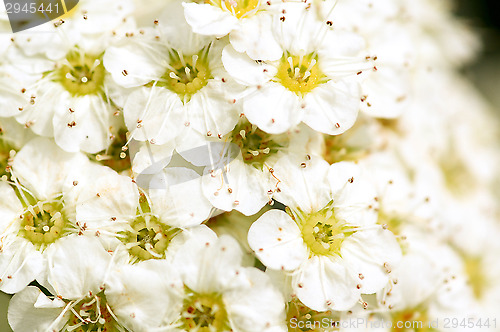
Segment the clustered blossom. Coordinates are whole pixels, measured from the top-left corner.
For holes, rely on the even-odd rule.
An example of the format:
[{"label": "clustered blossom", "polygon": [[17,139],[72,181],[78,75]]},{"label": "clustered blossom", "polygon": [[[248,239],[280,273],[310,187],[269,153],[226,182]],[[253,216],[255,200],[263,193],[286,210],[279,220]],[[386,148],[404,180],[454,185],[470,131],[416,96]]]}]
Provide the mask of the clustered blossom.
[{"label": "clustered blossom", "polygon": [[[498,123],[486,102],[458,72],[477,52],[478,40],[452,13],[450,3],[427,0],[337,0],[312,1],[212,0],[198,1],[81,0],[74,9],[53,21],[14,34],[10,32],[6,9],[0,7],[0,291],[12,294],[7,319],[14,332],[117,331],[348,331],[352,326],[325,326],[325,322],[349,320],[390,322],[377,330],[416,331],[415,322],[423,324],[422,330],[446,330],[444,319],[457,319],[454,331],[470,328],[470,321],[482,331],[500,330],[499,244],[500,216],[498,191],[500,158]],[[373,330],[368,323],[353,330]]]}]

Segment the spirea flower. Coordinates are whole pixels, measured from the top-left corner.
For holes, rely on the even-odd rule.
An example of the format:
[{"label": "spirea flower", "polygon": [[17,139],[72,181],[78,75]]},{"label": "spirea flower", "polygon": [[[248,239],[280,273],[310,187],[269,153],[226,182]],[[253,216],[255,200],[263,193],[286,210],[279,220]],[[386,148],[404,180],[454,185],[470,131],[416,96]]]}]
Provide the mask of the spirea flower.
[{"label": "spirea flower", "polygon": [[345,310],[351,307],[359,300],[362,293],[372,293],[381,289],[388,282],[388,275],[401,258],[401,252],[393,234],[376,224],[375,195],[354,165],[346,163],[333,164],[330,168],[324,161],[315,158],[300,163],[296,160],[287,160],[288,167],[288,176],[277,174],[281,179],[279,200],[287,204],[288,213],[276,210],[268,211],[251,226],[248,238],[249,244],[263,264],[272,269],[292,272],[292,291],[307,306],[317,311],[336,310]]},{"label": "spirea flower", "polygon": [[358,113],[361,95],[357,78],[364,70],[371,70],[375,68],[371,57],[363,54],[365,43],[361,37],[353,33],[332,28],[332,23],[320,20],[309,4],[288,3],[283,5],[273,18],[271,33],[275,34],[276,44],[281,50],[281,56],[271,61],[254,60],[229,45],[224,48],[222,58],[225,68],[237,81],[247,87],[241,98],[243,112],[247,118],[261,129],[270,133],[281,133],[302,121],[317,131],[329,134],[339,134],[352,127]]}]

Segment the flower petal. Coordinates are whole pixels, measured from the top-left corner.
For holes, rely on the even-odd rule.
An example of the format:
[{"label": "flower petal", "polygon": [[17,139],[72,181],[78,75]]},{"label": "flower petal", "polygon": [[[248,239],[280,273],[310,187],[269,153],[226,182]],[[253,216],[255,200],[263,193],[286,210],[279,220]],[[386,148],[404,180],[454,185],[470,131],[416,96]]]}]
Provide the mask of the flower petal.
[{"label": "flower petal", "polygon": [[17,332],[30,332],[37,331],[60,330],[64,324],[64,320],[55,321],[62,312],[64,308],[39,308],[35,307],[35,303],[38,302],[41,297],[45,297],[46,301],[56,302],[56,300],[52,301],[45,296],[37,287],[29,286],[20,292],[14,295],[9,304],[8,313],[8,322],[12,329]]},{"label": "flower petal", "polygon": [[221,9],[209,4],[183,3],[185,16],[186,20],[192,28],[194,32],[204,35],[212,35],[218,37],[223,37],[238,26],[238,19],[229,13],[224,11]]},{"label": "flower petal", "polygon": [[258,62],[253,60],[246,54],[236,50],[233,46],[227,45],[222,52],[222,60],[224,67],[233,78],[238,82],[244,85],[251,86],[264,84],[276,75],[277,71],[276,67],[269,65],[264,62]]},{"label": "flower petal", "polygon": [[50,246],[44,253],[48,260],[48,281],[54,288],[58,295],[71,300],[80,299],[86,296],[91,292],[94,294],[100,293],[100,288],[104,283],[106,275],[112,261],[112,256],[102,246],[100,242],[96,237],[76,236],[63,237]]},{"label": "flower petal", "polygon": [[300,100],[296,94],[277,83],[269,82],[249,94],[243,101],[243,111],[248,120],[252,123],[257,125],[262,130],[272,134],[281,134],[299,123],[302,119],[304,112],[300,107]]},{"label": "flower petal", "polygon": [[242,20],[239,29],[235,29],[229,36],[230,42],[234,49],[242,53],[246,53],[252,60],[279,60],[284,52],[271,31],[272,17],[265,12],[261,12],[257,15],[255,15]]},{"label": "flower petal", "polygon": [[300,301],[310,308],[317,311],[336,310],[340,311],[350,309],[359,300],[361,291],[357,289],[358,280],[353,276],[353,272],[344,264],[343,260],[337,257],[313,256],[306,263],[302,265],[300,273],[293,282],[293,286]]},{"label": "flower petal", "polygon": [[278,210],[272,210],[265,213],[256,221],[251,226],[248,233],[248,243],[261,262],[269,268],[277,270],[284,270],[289,271],[297,269],[308,257],[308,252],[301,236],[300,230],[293,220],[285,212]]},{"label": "flower petal", "polygon": [[331,135],[337,135],[342,133],[352,127],[357,117],[360,104],[360,93],[358,85],[354,83],[349,84],[342,82],[337,83],[330,81],[316,87],[316,88],[305,96],[303,104],[305,105],[305,112],[303,120],[307,125],[316,130]]},{"label": "flower petal", "polygon": [[380,227],[375,229],[360,231],[345,239],[342,245],[341,254],[346,263],[353,267],[352,269],[362,274],[364,278],[360,281],[362,293],[369,294],[374,293],[385,287],[389,279],[389,269],[396,267],[402,256],[401,249],[393,233]]}]

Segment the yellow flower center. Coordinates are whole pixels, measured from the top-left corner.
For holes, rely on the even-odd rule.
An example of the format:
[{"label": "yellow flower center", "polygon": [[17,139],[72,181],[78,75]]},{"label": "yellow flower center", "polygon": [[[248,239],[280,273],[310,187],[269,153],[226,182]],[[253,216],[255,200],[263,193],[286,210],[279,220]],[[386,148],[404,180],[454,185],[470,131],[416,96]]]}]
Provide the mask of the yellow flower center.
[{"label": "yellow flower center", "polygon": [[11,145],[3,136],[3,131],[0,127],[0,177],[4,175],[8,175],[7,168],[9,165],[9,161],[14,154],[15,154],[15,150],[13,149]]},{"label": "yellow flower center", "polygon": [[468,278],[469,285],[471,286],[474,295],[477,299],[481,299],[489,286],[489,282],[487,277],[484,271],[483,265],[481,257],[475,257],[464,255],[465,271]]},{"label": "yellow flower center", "polygon": [[95,95],[101,93],[103,90],[105,71],[102,61],[102,56],[90,55],[77,51],[72,51],[67,54],[66,58],[55,72],[55,81],[58,82],[73,96]]},{"label": "yellow flower center", "polygon": [[140,201],[140,206],[137,217],[131,222],[129,230],[124,233],[122,240],[129,250],[129,252],[133,257],[133,261],[155,259],[160,259],[165,257],[165,253],[172,238],[176,236],[181,230],[177,228],[170,227],[161,223],[158,217],[151,213],[149,205],[144,194],[141,194]]},{"label": "yellow flower center", "polygon": [[236,126],[231,135],[232,137],[232,143],[236,144],[240,149],[245,163],[261,168],[269,157],[277,153],[282,146],[275,141],[276,135],[269,134],[263,131],[246,121]]},{"label": "yellow flower center", "polygon": [[234,16],[238,18],[241,18],[245,16],[248,16],[256,12],[259,5],[259,0],[205,0],[205,3],[210,4],[217,7],[229,12]]},{"label": "yellow flower center", "polygon": [[470,188],[473,188],[475,184],[473,175],[472,175],[464,162],[460,157],[459,153],[452,142],[448,150],[443,155],[439,157],[438,163],[441,169],[445,184],[449,188],[451,192],[459,196],[470,192]]},{"label": "yellow flower center", "polygon": [[[188,102],[192,95],[207,85],[209,79],[212,78],[207,58],[208,56],[209,46],[198,53],[191,56],[186,56],[174,50],[170,50],[168,64],[169,62],[168,68],[164,75],[161,77],[156,86],[167,88],[179,95],[179,96],[183,102]],[[152,86],[154,82],[150,82],[146,86]]]},{"label": "yellow flower center", "polygon": [[336,218],[332,207],[328,207],[320,211],[301,216],[295,215],[288,208],[287,211],[294,220],[299,220],[299,227],[301,230],[302,238],[309,249],[312,255],[340,255],[340,250],[344,239],[356,232],[356,228],[348,226],[345,222]]},{"label": "yellow flower center", "polygon": [[188,289],[186,289],[186,296],[181,315],[181,326],[183,330],[204,332],[221,331],[227,331],[231,330],[226,309],[220,294],[213,293],[211,294],[199,294]]},{"label": "yellow flower center", "polygon": [[319,312],[312,310],[303,304],[295,297],[286,305],[287,311],[287,318],[288,330],[289,332],[322,331],[328,331],[320,327],[325,327],[324,323],[326,318],[328,323],[339,321],[339,318],[334,319],[331,312]]},{"label": "yellow flower center", "polygon": [[62,203],[58,202],[38,202],[37,204],[29,206],[26,210],[20,217],[20,235],[32,242],[35,246],[39,246],[52,243],[59,238],[65,233],[64,229],[67,222],[62,212]]},{"label": "yellow flower center", "polygon": [[113,331],[118,331],[119,324],[114,318],[111,312],[109,311],[104,292],[102,292],[94,296],[88,297],[79,301],[70,312],[70,316],[68,320],[66,330],[70,331],[81,332]]},{"label": "yellow flower center", "polygon": [[111,143],[107,149],[95,155],[91,155],[91,159],[111,168],[118,172],[126,171],[131,169],[131,160],[130,160],[128,148],[126,144],[128,141],[128,133],[126,129],[120,129],[115,137],[114,135]]},{"label": "yellow flower center", "polygon": [[317,56],[311,54],[304,56],[293,56],[286,53],[282,58],[278,67],[278,71],[276,75],[276,81],[283,85],[284,87],[298,95],[303,95],[309,93],[320,84],[327,82],[327,78],[322,72],[317,63]]}]

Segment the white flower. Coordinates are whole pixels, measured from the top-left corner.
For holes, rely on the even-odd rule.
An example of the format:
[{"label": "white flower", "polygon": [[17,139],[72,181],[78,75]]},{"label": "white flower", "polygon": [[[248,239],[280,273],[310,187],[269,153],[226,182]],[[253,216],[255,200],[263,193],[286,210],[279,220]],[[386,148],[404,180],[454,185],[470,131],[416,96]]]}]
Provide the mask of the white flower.
[{"label": "white flower", "polygon": [[165,322],[171,322],[178,318],[177,308],[182,307],[182,298],[180,290],[184,289],[179,274],[172,265],[165,264],[164,260],[146,260],[133,265],[121,265],[109,275],[109,281],[106,287],[105,293],[110,306],[118,319],[132,331],[139,332],[175,330],[175,327],[171,329],[164,327]]},{"label": "white flower", "polygon": [[21,291],[14,295],[9,304],[8,315],[8,321],[13,331],[18,332],[37,332],[46,331],[50,326],[60,330],[64,324],[60,322],[56,324],[52,323],[57,320],[65,304],[63,300],[57,298],[51,299],[46,296],[41,290],[33,286],[28,286]]},{"label": "white flower", "polygon": [[84,174],[89,162],[84,155],[67,153],[57,148],[55,144],[43,138],[36,138],[26,145],[14,156],[11,171],[14,189],[5,182],[1,182],[1,188],[3,200],[0,209],[2,216],[1,220],[0,235],[2,240],[0,260],[1,289],[7,292],[16,292],[20,290],[33,280],[40,277],[47,257],[46,249],[54,244],[61,238],[79,231],[78,225],[75,221],[73,194],[75,177],[72,172]]},{"label": "white flower", "polygon": [[[246,215],[256,214],[266,204],[270,201],[280,179],[273,175],[275,163],[284,156],[291,155],[303,156],[317,151],[322,136],[305,126],[298,126],[282,134],[274,135],[266,133],[242,117],[233,130],[225,136],[217,137],[207,137],[193,130],[184,132],[186,135],[179,138],[176,147],[177,157],[171,160],[172,150],[170,145],[150,146],[151,150],[147,154],[148,148],[142,146],[133,159],[134,169],[142,174],[137,177],[138,183],[141,178],[146,173],[154,174],[171,169],[168,165],[172,163],[174,167],[179,159],[186,164],[176,165],[188,167],[200,173],[203,194],[214,207],[226,211],[236,210]],[[159,182],[158,176],[153,176],[151,181],[155,180]],[[150,165],[143,170],[144,165]]]},{"label": "white flower", "polygon": [[399,5],[397,1],[386,1],[374,3],[368,0],[356,1],[347,0],[340,2],[331,1],[315,2],[313,3],[323,20],[333,22],[338,29],[355,32],[363,37],[366,42],[366,52],[377,59],[377,70],[369,72],[362,86],[362,99],[361,110],[370,116],[386,118],[396,118],[408,107],[411,97],[411,78],[410,74],[417,51],[410,29],[404,25],[404,20],[400,19]]},{"label": "white flower", "polygon": [[[135,22],[130,15],[133,13],[134,7],[131,0],[125,0],[118,2],[111,0],[80,0],[76,6],[65,14],[52,21],[29,29],[25,31],[17,32],[14,37],[14,43],[20,47],[25,54],[29,56],[42,55],[52,60],[58,60],[65,57],[72,47],[72,43],[77,40],[86,45],[100,43],[104,43],[111,37],[113,33],[119,33],[128,28],[135,26]],[[64,9],[60,3],[56,10],[54,2],[51,7],[54,15],[57,9],[62,14]],[[39,11],[34,15],[39,15],[44,18],[44,13]],[[44,4],[46,9],[48,4]]]},{"label": "white flower", "polygon": [[353,163],[338,163],[329,167],[325,161],[314,158],[303,162],[283,159],[277,174],[281,181],[279,194],[275,198],[288,206],[288,213],[276,210],[268,211],[251,226],[248,237],[250,246],[264,265],[271,269],[293,272],[292,289],[300,301],[312,309],[317,311],[336,310],[347,310],[359,300],[362,293],[368,294],[378,291],[387,283],[391,267],[397,264],[401,256],[400,248],[393,234],[376,224],[376,208],[375,194]]},{"label": "white flower", "polygon": [[234,239],[228,236],[222,236],[218,240],[215,235],[207,237],[194,237],[184,244],[181,250],[177,252],[174,263],[185,286],[184,297],[184,305],[181,310],[179,322],[184,329],[191,329],[205,325],[211,330],[224,331],[285,331],[284,316],[284,303],[281,294],[274,289],[266,275],[257,269],[241,267],[242,254],[238,244]]},{"label": "white flower", "polygon": [[[391,321],[395,324],[399,321],[421,321],[424,327],[437,319],[440,323],[446,318],[453,318],[466,319],[474,314],[474,310],[472,306],[472,293],[465,281],[464,275],[460,270],[460,260],[450,247],[420,230],[414,228],[408,235],[409,243],[399,266],[394,269],[391,277],[391,281],[387,287],[377,294],[378,309],[376,309],[382,317]],[[455,330],[468,330],[459,326]]]},{"label": "white flower", "polygon": [[[116,108],[107,95],[108,88],[113,82],[109,80],[102,62],[102,55],[105,45],[95,44],[85,45],[86,40],[74,40],[67,53],[52,60],[37,55],[28,57],[21,54],[16,55],[16,89],[7,108],[1,111],[7,116],[15,116],[18,122],[30,128],[38,135],[49,137],[53,137],[58,145],[65,150],[70,152],[83,151],[91,153],[96,153],[107,148],[110,141],[110,128]],[[22,101],[20,100],[19,92],[21,92]]]},{"label": "white flower", "polygon": [[[48,286],[54,293],[53,301],[43,294],[30,287],[15,296],[9,309],[9,322],[16,332],[21,331],[50,331],[54,330],[69,331],[81,327],[85,330],[92,328],[99,330],[112,330],[125,331],[122,323],[117,318],[108,302],[106,291],[106,286],[110,282],[109,273],[115,269],[115,265],[122,265],[124,261],[120,253],[111,253],[104,249],[97,238],[74,235],[63,239],[47,250],[51,252],[49,263]],[[19,315],[20,311],[38,319],[26,321]]]},{"label": "white flower", "polygon": [[28,129],[21,126],[12,118],[4,118],[0,120],[0,176],[8,175],[9,166],[11,166],[12,159],[17,151],[26,143],[34,137],[33,133]]},{"label": "white flower", "polygon": [[[84,187],[77,197],[76,206],[76,218],[87,233],[99,235],[103,241],[113,247],[120,246],[128,250],[132,262],[154,258],[163,258],[172,256],[174,249],[182,243],[188,235],[182,232],[187,228],[191,228],[190,232],[204,231],[205,226],[195,227],[208,218],[212,207],[201,193],[201,185],[199,176],[190,169],[170,168],[161,173],[154,182],[163,184],[165,187],[146,190],[142,189],[130,178],[100,166],[94,176],[100,180],[93,183],[83,183]],[[177,184],[175,180],[183,180]]]},{"label": "white flower", "polygon": [[361,95],[356,74],[373,68],[372,58],[362,54],[364,47],[364,40],[356,34],[333,29],[330,21],[324,22],[319,20],[308,4],[289,3],[282,5],[280,13],[273,16],[273,26],[271,32],[276,35],[277,44],[281,50],[281,57],[274,61],[255,61],[246,55],[237,51],[233,46],[229,45],[224,48],[222,59],[226,70],[240,83],[248,87],[241,96],[243,112],[250,122],[258,125],[260,129],[270,133],[282,133],[302,121],[315,130],[329,134],[339,134],[350,128],[355,122],[361,99]]},{"label": "white flower", "polygon": [[281,48],[276,44],[275,37],[271,31],[272,15],[280,9],[269,1],[266,2],[257,0],[244,1],[224,0],[217,0],[202,4],[194,2],[187,2],[183,3],[186,19],[192,28],[194,32],[199,34],[215,36],[220,38],[228,34],[231,45],[240,52],[245,53],[251,58],[255,60],[278,60],[281,56]]},{"label": "white flower", "polygon": [[155,144],[164,144],[182,134],[182,127],[192,127],[201,134],[211,136],[223,135],[232,130],[239,116],[234,105],[234,98],[228,93],[231,80],[221,64],[220,53],[223,42],[214,40],[194,34],[184,20],[181,3],[176,1],[169,4],[160,18],[156,29],[143,29],[141,33],[125,39],[120,45],[108,48],[104,57],[104,64],[117,83],[125,88],[133,88],[124,105],[125,123],[135,139],[142,141],[148,140]]}]

